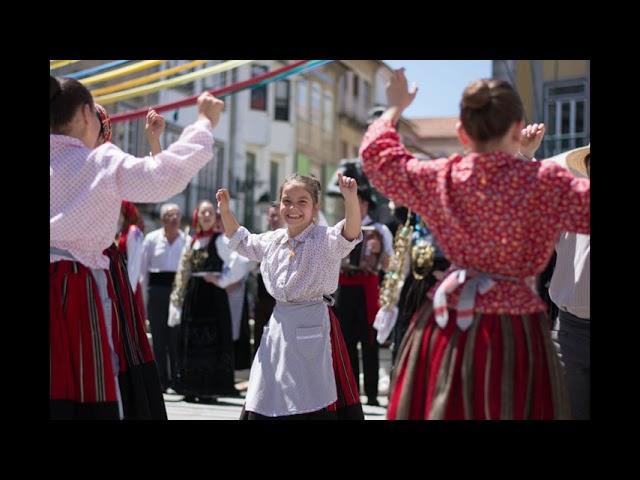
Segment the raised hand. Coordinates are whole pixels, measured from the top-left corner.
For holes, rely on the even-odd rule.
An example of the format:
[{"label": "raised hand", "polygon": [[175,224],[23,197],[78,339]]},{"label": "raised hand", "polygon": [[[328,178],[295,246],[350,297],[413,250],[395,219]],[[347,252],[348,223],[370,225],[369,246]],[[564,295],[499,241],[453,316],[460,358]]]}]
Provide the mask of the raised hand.
[{"label": "raised hand", "polygon": [[396,107],[401,111],[407,108],[414,100],[417,94],[418,88],[414,81],[410,91],[408,87],[408,82],[404,72],[404,68],[401,69],[395,70],[391,77],[386,89],[388,103],[390,107]]},{"label": "raised hand", "polygon": [[338,172],[338,183],[340,191],[345,198],[345,199],[349,197],[353,198],[357,197],[357,184],[356,180],[350,177],[345,176],[340,172]]},{"label": "raised hand", "polygon": [[215,97],[208,92],[204,92],[199,96],[197,101],[199,114],[209,119],[211,123],[212,127],[214,127],[219,123],[220,117],[225,105],[223,101]]},{"label": "raised hand", "polygon": [[538,124],[531,124],[522,129],[520,141],[520,153],[529,159],[533,158],[534,154],[539,148],[545,133],[545,127],[543,123]]}]

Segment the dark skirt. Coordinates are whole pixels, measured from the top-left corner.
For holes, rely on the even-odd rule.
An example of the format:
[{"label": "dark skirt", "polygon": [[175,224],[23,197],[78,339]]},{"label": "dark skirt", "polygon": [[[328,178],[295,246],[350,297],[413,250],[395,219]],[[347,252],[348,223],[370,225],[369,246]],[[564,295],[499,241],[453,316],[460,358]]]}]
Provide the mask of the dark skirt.
[{"label": "dark skirt", "polygon": [[208,282],[200,277],[191,277],[188,282],[183,305],[181,324],[180,361],[177,385],[178,392],[188,397],[221,395],[226,396],[237,396],[238,393],[234,386],[234,344],[232,336],[230,311],[226,291]]},{"label": "dark skirt", "polygon": [[543,312],[526,315],[476,314],[472,325],[467,331],[461,331],[456,324],[456,312],[449,309],[449,321],[443,330],[435,322],[431,301],[425,301],[413,318],[400,347],[396,367],[393,371],[387,419],[475,419],[569,419],[568,397],[558,358],[552,346],[548,316]]},{"label": "dark skirt", "polygon": [[158,371],[146,333],[143,313],[129,282],[125,257],[113,246],[103,252],[110,258],[110,284],[113,288],[110,294],[114,300],[113,316],[114,332],[114,347],[119,357],[120,367],[118,378],[125,420],[166,420],[167,416]]}]

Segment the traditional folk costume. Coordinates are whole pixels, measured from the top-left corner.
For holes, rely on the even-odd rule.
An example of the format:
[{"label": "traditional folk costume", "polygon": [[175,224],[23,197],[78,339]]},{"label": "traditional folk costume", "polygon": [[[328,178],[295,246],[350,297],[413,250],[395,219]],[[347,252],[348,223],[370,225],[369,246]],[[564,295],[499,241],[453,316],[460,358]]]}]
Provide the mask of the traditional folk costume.
[{"label": "traditional folk costume", "polygon": [[590,233],[590,182],[585,179],[575,179],[566,169],[547,162],[527,162],[502,152],[474,153],[429,161],[418,161],[401,145],[396,131],[386,119],[380,119],[369,128],[361,147],[364,169],[372,184],[387,197],[414,210],[423,217],[452,266],[443,279],[430,292],[434,301],[419,309],[405,334],[392,383],[388,419],[569,419],[567,395],[557,356],[553,349],[545,303],[534,292],[535,275],[543,270],[553,250],[555,241],[561,231]]},{"label": "traditional folk costume", "polygon": [[[238,393],[234,386],[234,348],[233,327],[228,295],[224,288],[241,280],[245,271],[240,263],[229,266],[232,257],[237,255],[228,248],[228,241],[221,232],[199,230],[197,214],[197,209],[193,217],[193,225],[198,231],[183,252],[171,297],[169,320],[170,325],[180,324],[180,337],[178,379],[176,385],[177,391],[190,399],[197,397],[201,399],[214,396],[236,396]],[[206,281],[202,275],[217,273],[219,284],[215,285]]]},{"label": "traditional folk costume", "polygon": [[277,301],[268,324],[264,329],[260,345],[252,366],[246,400],[241,419],[286,418],[321,419],[328,418],[364,419],[356,383],[338,321],[326,302],[337,288],[340,262],[363,237],[348,242],[342,235],[344,220],[333,227],[320,226],[313,223],[294,238],[289,237],[287,229],[280,229],[258,235],[249,233],[246,228],[240,227],[230,240],[230,247],[251,260],[261,262],[261,271],[266,289]]},{"label": "traditional folk costume", "polygon": [[141,270],[143,253],[144,229],[144,223],[136,207],[133,203],[123,200],[121,212],[124,218],[124,225],[122,229],[119,233],[117,241],[118,251],[125,256],[129,280],[134,294],[136,303],[142,315],[142,319],[146,319],[146,314],[144,306],[144,301],[141,278]]},{"label": "traditional folk costume", "polygon": [[115,243],[103,252],[110,260],[109,273],[109,283],[112,287],[108,294],[112,300],[112,332],[113,346],[117,356],[119,365],[118,382],[122,402],[123,418],[129,420],[166,420],[167,416],[157,366],[147,336],[142,311],[130,284],[126,259]]},{"label": "traditional folk costume", "polygon": [[443,255],[441,250],[429,230],[421,221],[419,216],[413,214],[415,218],[411,252],[407,252],[409,271],[406,275],[401,289],[397,307],[398,311],[397,321],[391,332],[390,338],[392,342],[392,369],[395,364],[398,351],[405,333],[415,313],[424,302],[432,302],[425,294],[438,282],[433,272],[437,270],[443,272],[449,268],[450,263]]},{"label": "traditional folk costume", "polygon": [[86,147],[80,139],[64,135],[50,134],[50,418],[124,418],[123,399],[118,383],[121,364],[113,327],[118,307],[110,271],[110,259],[102,252],[112,243],[122,199],[141,202],[160,202],[183,190],[196,172],[212,158],[213,137],[209,121],[200,120],[185,129],[178,141],[153,158],[138,158],[127,154],[109,142],[93,150]]},{"label": "traditional folk costume", "polygon": [[[361,260],[366,252],[365,240],[355,247],[341,269],[335,309],[336,314],[340,322],[356,379],[360,376],[360,363],[357,345],[361,343],[364,384],[364,393],[367,397],[368,403],[377,405],[379,374],[379,345],[376,339],[376,332],[373,326],[379,307],[379,287],[381,266],[379,262],[371,268],[364,267]],[[392,235],[387,226],[374,221],[367,215],[362,222],[363,227],[373,227],[378,234],[376,237],[380,239],[382,252],[391,257],[393,253]]]}]

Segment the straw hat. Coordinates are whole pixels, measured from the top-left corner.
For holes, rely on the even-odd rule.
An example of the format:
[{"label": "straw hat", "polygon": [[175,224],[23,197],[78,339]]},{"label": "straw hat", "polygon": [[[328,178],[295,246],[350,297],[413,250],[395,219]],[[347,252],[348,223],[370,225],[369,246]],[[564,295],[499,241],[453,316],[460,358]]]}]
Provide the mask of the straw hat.
[{"label": "straw hat", "polygon": [[587,171],[585,161],[586,155],[590,153],[590,143],[589,145],[565,152],[550,158],[549,160],[566,167],[575,173],[585,177],[587,176]]}]

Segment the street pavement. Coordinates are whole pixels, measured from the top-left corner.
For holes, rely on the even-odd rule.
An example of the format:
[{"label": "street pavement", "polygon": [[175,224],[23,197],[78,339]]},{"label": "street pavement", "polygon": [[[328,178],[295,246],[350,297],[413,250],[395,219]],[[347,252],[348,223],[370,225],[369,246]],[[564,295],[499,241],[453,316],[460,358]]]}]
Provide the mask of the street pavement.
[{"label": "street pavement", "polygon": [[[236,387],[239,391],[239,397],[219,397],[213,401],[191,402],[185,402],[183,395],[171,394],[164,394],[165,403],[169,420],[235,420],[239,419],[248,384],[249,370],[236,371]],[[384,420],[386,415],[387,397],[389,382],[389,372],[391,360],[391,354],[389,348],[380,348],[380,375],[378,400],[381,406],[377,407],[366,405],[367,396],[361,396],[365,420]],[[363,381],[361,372],[360,377],[361,386]]]}]

